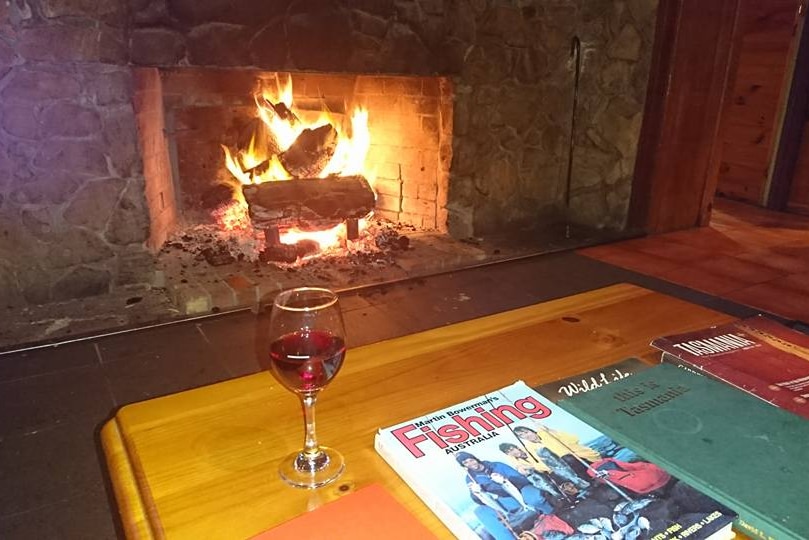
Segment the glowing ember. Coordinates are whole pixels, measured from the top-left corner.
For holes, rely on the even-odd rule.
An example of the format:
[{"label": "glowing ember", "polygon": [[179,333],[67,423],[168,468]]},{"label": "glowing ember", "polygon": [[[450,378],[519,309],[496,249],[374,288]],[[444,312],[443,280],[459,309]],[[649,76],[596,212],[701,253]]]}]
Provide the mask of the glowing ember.
[{"label": "glowing ember", "polygon": [[293,228],[280,235],[282,243],[292,245],[302,240],[312,240],[318,243],[321,250],[341,247],[346,236],[346,229],[344,223],[327,230],[317,231],[303,231]]},{"label": "glowing ember", "polygon": [[247,204],[242,200],[232,200],[231,202],[213,211],[214,219],[227,231],[231,231],[239,229],[246,230],[252,229],[252,224],[249,217]]}]

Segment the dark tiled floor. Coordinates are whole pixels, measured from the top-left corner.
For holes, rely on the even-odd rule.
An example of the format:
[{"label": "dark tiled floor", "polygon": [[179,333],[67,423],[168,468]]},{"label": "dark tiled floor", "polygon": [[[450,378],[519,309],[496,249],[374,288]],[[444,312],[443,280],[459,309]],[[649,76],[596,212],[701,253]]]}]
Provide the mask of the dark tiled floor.
[{"label": "dark tiled floor", "polygon": [[[108,487],[98,441],[98,430],[120,405],[257,371],[255,352],[257,316],[243,312],[23,352],[0,355],[0,539],[60,538],[69,539],[111,539],[121,535],[115,517],[117,512]],[[750,308],[569,252],[503,263],[391,285],[368,288],[344,294],[342,300],[350,346],[356,346],[625,281],[639,284],[740,316],[754,313]]]}]

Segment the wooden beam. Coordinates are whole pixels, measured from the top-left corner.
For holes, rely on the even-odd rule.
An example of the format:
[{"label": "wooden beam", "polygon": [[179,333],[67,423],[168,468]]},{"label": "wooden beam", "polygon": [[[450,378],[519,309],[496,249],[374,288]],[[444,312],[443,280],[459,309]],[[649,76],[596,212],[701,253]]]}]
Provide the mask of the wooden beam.
[{"label": "wooden beam", "polygon": [[716,183],[720,121],[726,95],[729,91],[728,82],[738,54],[738,24],[739,0],[661,0],[659,4],[651,71],[638,150],[628,225],[654,234],[707,224]]},{"label": "wooden beam", "polygon": [[[770,183],[766,206],[772,210],[785,211],[789,202],[790,191],[799,158],[805,124],[809,115],[809,33],[806,29],[805,20],[805,13],[802,13],[802,19],[797,27],[800,35],[795,56],[792,78],[786,103]],[[806,9],[805,3],[802,9]]]}]

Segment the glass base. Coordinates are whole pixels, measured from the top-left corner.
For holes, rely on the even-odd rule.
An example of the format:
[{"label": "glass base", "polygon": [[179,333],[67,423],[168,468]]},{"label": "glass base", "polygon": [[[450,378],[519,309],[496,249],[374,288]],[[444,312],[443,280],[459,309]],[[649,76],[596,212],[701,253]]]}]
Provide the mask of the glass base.
[{"label": "glass base", "polygon": [[327,484],[337,479],[343,472],[345,468],[343,456],[335,450],[321,445],[319,454],[313,458],[308,458],[303,452],[295,452],[284,458],[279,469],[279,473],[282,479],[289,484],[296,487],[313,489]]}]

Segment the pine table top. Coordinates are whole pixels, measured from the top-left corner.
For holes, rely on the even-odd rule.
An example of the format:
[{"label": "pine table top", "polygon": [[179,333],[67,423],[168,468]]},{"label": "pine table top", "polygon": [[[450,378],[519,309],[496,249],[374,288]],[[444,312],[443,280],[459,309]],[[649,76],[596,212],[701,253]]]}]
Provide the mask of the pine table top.
[{"label": "pine table top", "polygon": [[348,350],[340,375],[320,395],[317,406],[317,432],[320,443],[338,449],[346,457],[346,472],[336,482],[318,490],[301,490],[286,486],[276,473],[279,459],[303,445],[303,422],[298,398],[278,384],[269,373],[260,373],[122,407],[101,431],[102,445],[122,522],[128,538],[247,538],[355,489],[379,482],[440,537],[452,537],[444,526],[373,449],[375,430],[464,400],[518,380],[534,385],[597,368],[633,355],[654,362],[659,355],[648,343],[659,335],[683,332],[734,320],[730,316],[676,298],[628,284],[621,284]]}]

